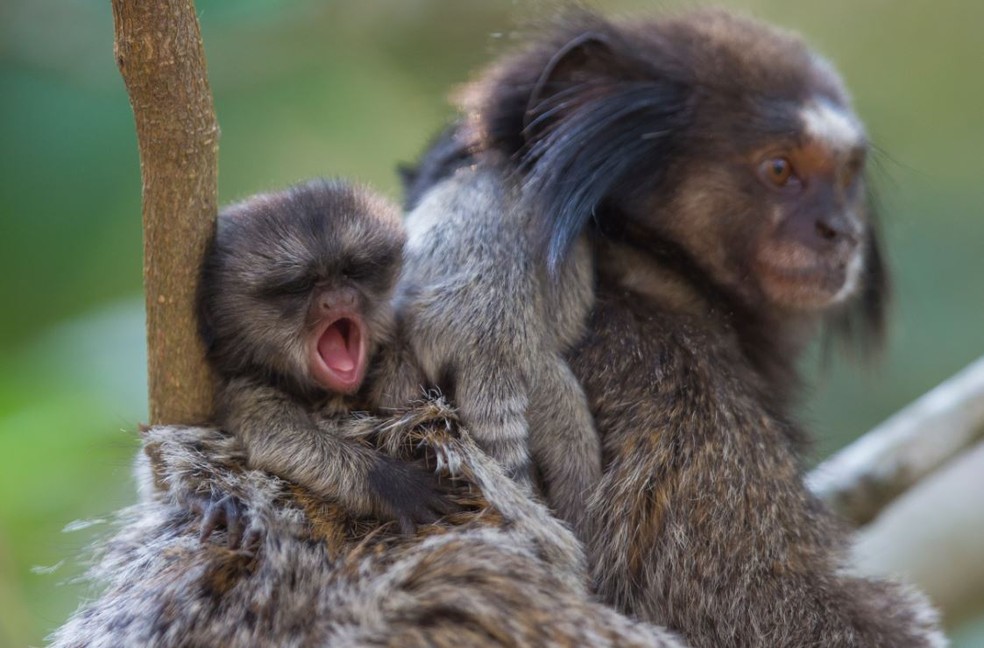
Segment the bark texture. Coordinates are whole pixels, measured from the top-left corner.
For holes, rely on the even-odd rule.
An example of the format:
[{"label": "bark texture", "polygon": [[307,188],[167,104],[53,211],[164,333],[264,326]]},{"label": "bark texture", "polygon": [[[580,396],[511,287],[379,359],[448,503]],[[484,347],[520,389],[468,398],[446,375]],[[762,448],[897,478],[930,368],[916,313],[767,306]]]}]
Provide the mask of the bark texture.
[{"label": "bark texture", "polygon": [[205,246],[213,231],[217,209],[217,157],[219,132],[207,77],[204,50],[193,0],[156,0],[152,2],[113,0],[116,60],[125,82],[135,118],[141,160],[144,246],[144,281],[147,317],[150,423],[195,424],[209,420],[213,386],[198,334],[194,309],[197,279]]}]

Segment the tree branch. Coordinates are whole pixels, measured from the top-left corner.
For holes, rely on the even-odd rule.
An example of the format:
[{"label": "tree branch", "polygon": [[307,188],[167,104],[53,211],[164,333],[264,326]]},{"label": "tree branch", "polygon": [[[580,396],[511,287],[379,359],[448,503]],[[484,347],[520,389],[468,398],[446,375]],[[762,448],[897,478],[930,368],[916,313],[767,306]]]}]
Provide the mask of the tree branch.
[{"label": "tree branch", "polygon": [[981,559],[981,539],[984,535],[984,508],[980,504],[980,495],[984,490],[984,443],[980,443],[925,479],[893,503],[874,522],[858,532],[852,549],[854,566],[864,574],[882,577],[899,578],[918,585],[941,611],[947,626],[953,628],[962,622],[978,617],[984,610],[984,563]]},{"label": "tree branch", "polygon": [[198,275],[205,246],[213,231],[217,207],[217,157],[219,132],[206,73],[204,51],[193,0],[113,0],[116,59],[131,99],[139,143],[143,191],[144,279],[147,317],[150,423],[192,424],[205,422],[211,412],[213,386],[197,330],[194,304]]},{"label": "tree branch", "polygon": [[829,504],[848,521],[860,526],[870,522],[893,500],[925,477],[984,439],[984,356],[958,374],[940,385],[823,463],[808,476],[808,483],[812,490]]}]

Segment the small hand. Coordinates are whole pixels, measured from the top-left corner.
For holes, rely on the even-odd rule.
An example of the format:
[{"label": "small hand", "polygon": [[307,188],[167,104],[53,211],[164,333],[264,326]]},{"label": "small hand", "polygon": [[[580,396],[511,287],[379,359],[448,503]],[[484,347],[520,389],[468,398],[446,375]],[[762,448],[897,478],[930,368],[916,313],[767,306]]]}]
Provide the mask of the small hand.
[{"label": "small hand", "polygon": [[448,492],[440,483],[436,474],[419,464],[409,463],[383,456],[369,474],[369,487],[375,495],[383,516],[398,521],[402,534],[413,535],[419,525],[432,524],[443,516],[459,511],[462,508],[452,501]]},{"label": "small hand", "polygon": [[240,499],[231,495],[222,496],[214,494],[210,496],[202,496],[190,502],[190,508],[202,516],[202,526],[199,537],[203,543],[208,540],[217,529],[224,527],[226,531],[226,545],[228,549],[235,550],[242,549],[248,551],[254,550],[259,541],[259,531],[254,528],[249,530],[244,539],[242,530],[248,526],[248,510]]}]

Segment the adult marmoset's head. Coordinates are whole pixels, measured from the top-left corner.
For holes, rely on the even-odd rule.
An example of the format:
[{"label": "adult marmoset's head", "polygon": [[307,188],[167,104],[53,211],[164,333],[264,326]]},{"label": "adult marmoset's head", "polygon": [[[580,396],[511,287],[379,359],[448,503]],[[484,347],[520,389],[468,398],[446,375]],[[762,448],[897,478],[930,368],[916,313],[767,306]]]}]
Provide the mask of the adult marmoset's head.
[{"label": "adult marmoset's head", "polygon": [[887,277],[869,209],[864,173],[869,141],[835,69],[793,34],[720,10],[701,10],[669,17],[614,23],[586,13],[571,14],[481,75],[465,93],[466,139],[475,151],[502,153],[521,175],[527,193],[540,214],[542,239],[549,265],[555,270],[563,261],[571,244],[587,227],[683,257],[712,284],[751,310],[805,316],[832,314],[876,334],[882,329]]}]

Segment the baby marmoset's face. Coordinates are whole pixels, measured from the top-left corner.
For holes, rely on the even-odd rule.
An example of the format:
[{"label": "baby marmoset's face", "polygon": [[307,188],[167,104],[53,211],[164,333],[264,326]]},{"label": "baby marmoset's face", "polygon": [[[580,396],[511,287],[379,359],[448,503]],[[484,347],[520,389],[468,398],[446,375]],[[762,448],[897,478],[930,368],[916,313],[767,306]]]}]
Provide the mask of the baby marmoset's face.
[{"label": "baby marmoset's face", "polygon": [[261,194],[225,208],[219,216],[215,240],[205,262],[200,291],[202,329],[212,364],[222,377],[258,374],[312,396],[320,392],[352,394],[361,386],[375,348],[392,334],[393,318],[390,297],[401,266],[404,233],[397,209],[370,191],[337,181],[314,180],[276,193]]}]

